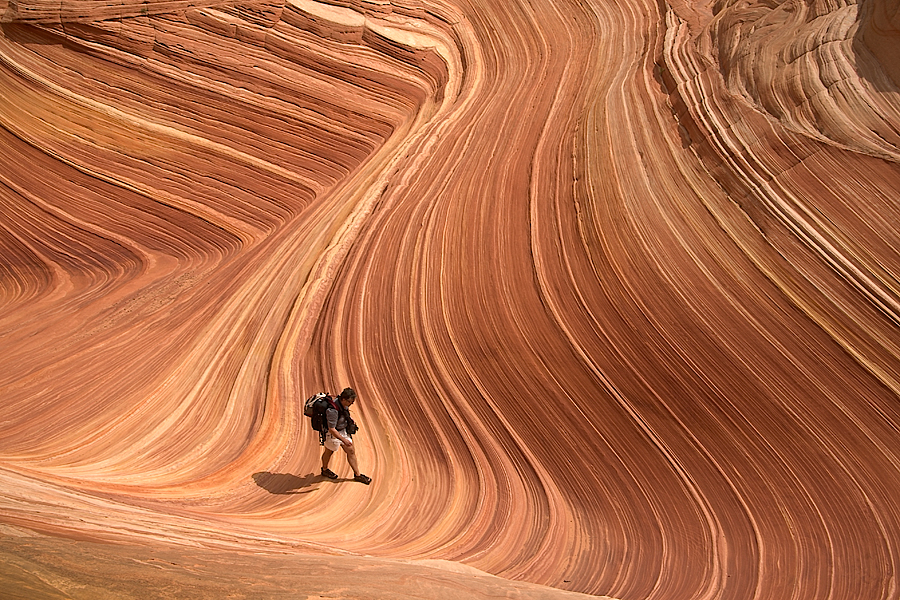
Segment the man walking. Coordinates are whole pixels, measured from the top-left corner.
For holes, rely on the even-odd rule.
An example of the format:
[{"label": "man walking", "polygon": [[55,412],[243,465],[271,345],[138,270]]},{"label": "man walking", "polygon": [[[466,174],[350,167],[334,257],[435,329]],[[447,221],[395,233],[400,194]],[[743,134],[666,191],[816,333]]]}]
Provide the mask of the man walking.
[{"label": "man walking", "polygon": [[330,402],[324,413],[327,426],[322,457],[321,475],[330,479],[337,479],[338,475],[328,468],[332,456],[340,447],[344,450],[349,464],[354,474],[354,481],[360,482],[367,485],[371,483],[372,479],[361,473],[358,467],[356,452],[351,437],[359,429],[350,417],[349,408],[355,401],[357,396],[355,391],[349,387],[344,389],[338,397],[337,404]]}]

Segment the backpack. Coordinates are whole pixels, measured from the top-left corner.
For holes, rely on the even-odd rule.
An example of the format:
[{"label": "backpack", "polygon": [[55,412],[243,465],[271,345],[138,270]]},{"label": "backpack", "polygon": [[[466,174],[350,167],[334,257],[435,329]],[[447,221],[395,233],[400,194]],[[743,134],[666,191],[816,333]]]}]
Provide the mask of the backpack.
[{"label": "backpack", "polygon": [[321,392],[312,396],[305,401],[304,408],[304,416],[311,418],[311,427],[320,434],[320,444],[324,443],[324,439],[327,431],[327,420],[325,414],[326,408],[333,408],[340,412],[339,408],[335,403],[333,398],[327,393]]}]

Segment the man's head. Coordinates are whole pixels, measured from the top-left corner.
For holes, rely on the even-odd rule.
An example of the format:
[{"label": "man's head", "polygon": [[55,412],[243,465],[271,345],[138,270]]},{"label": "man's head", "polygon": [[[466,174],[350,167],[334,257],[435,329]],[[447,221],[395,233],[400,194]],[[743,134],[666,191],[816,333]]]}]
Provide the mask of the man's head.
[{"label": "man's head", "polygon": [[355,391],[352,388],[348,387],[343,390],[339,396],[339,401],[343,404],[348,407],[354,403],[357,395]]}]

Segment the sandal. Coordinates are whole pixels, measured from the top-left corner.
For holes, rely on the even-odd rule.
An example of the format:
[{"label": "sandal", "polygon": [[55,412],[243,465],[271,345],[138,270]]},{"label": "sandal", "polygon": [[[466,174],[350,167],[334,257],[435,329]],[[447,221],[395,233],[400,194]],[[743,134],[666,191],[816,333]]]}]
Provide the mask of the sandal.
[{"label": "sandal", "polygon": [[329,479],[336,480],[338,477],[338,475],[329,469],[323,467],[321,471],[321,475]]},{"label": "sandal", "polygon": [[354,477],[354,481],[360,482],[365,484],[368,485],[371,483],[372,479],[369,477],[363,474],[359,474]]}]

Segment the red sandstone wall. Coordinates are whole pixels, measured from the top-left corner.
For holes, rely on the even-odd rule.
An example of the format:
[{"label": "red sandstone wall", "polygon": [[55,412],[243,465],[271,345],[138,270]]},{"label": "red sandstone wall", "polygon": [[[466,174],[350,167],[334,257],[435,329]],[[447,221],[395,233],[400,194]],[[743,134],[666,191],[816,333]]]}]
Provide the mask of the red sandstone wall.
[{"label": "red sandstone wall", "polygon": [[[89,539],[212,546],[231,552],[368,555],[382,559],[437,559],[528,583],[618,598],[890,598],[898,560],[900,334],[898,112],[897,11],[886,2],[526,2],[293,0],[286,2],[0,2],[0,518],[0,524]],[[298,408],[308,394],[349,385],[359,390],[357,449],[372,486],[318,479],[318,447]],[[384,593],[408,572],[395,561],[372,586]]]}]

